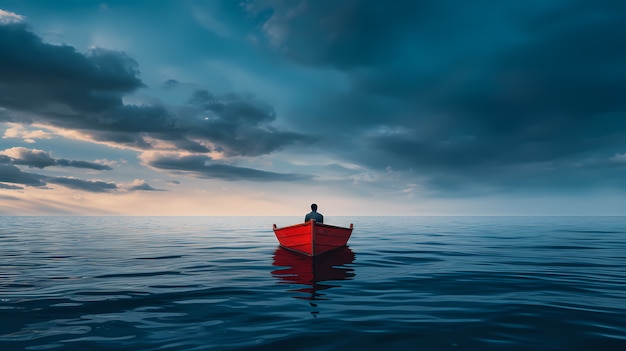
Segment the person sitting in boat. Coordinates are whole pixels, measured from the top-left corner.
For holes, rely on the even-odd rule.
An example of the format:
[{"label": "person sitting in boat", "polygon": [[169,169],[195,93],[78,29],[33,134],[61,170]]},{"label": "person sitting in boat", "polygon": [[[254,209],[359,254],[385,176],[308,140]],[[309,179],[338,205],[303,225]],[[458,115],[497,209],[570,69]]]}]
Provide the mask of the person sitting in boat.
[{"label": "person sitting in boat", "polygon": [[310,213],[306,214],[305,219],[305,223],[311,220],[315,220],[318,223],[323,223],[323,215],[317,212],[317,204],[313,204],[311,205],[311,209],[312,211]]}]

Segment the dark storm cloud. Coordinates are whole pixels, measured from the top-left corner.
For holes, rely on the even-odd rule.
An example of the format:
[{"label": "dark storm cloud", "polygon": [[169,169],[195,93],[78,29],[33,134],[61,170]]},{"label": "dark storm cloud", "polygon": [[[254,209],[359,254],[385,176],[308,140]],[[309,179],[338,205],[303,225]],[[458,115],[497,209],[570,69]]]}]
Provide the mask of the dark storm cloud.
[{"label": "dark storm cloud", "polygon": [[[251,2],[250,12],[260,20],[265,31],[267,42],[288,57],[300,63],[316,66],[329,66],[348,71],[362,67],[376,67],[389,68],[407,58],[407,51],[415,50],[415,57],[410,57],[411,64],[418,65],[433,56],[434,52],[428,50],[438,50],[438,54],[450,48],[445,48],[450,41],[462,41],[472,29],[470,25],[484,23],[481,13],[486,17],[498,14],[498,6],[482,2],[484,9],[472,3],[465,4],[454,0],[427,1],[398,0],[390,4],[374,0],[349,0],[340,2],[329,0],[302,2],[292,2],[260,0]],[[476,23],[471,24],[473,16]]]},{"label": "dark storm cloud", "polygon": [[[203,91],[195,94],[190,103],[176,109],[156,103],[149,105],[126,105],[121,101],[124,96],[144,86],[140,78],[137,63],[124,53],[102,49],[93,49],[84,54],[76,52],[71,46],[58,46],[47,44],[21,24],[0,25],[0,106],[6,110],[0,112],[0,121],[23,123],[39,123],[79,131],[96,141],[108,142],[144,150],[161,148],[164,144],[158,141],[165,141],[174,149],[203,153],[215,149],[223,152],[228,156],[253,156],[270,153],[296,142],[310,140],[303,135],[279,130],[270,125],[276,118],[272,108],[252,98],[231,94],[219,97]],[[174,88],[179,84],[174,80],[168,80],[166,86]]]},{"label": "dark storm cloud", "polygon": [[[487,57],[489,66],[474,65],[472,78],[459,82],[431,101],[422,100],[414,107],[425,106],[421,113],[440,115],[436,118],[423,117],[417,114],[413,117],[416,123],[403,146],[398,147],[398,138],[378,138],[379,146],[407,159],[417,166],[446,163],[453,168],[457,165],[465,167],[467,163],[483,165],[497,165],[547,161],[595,152],[603,153],[607,158],[624,149],[626,132],[626,101],[622,98],[626,93],[626,71],[619,68],[626,59],[626,15],[617,8],[605,7],[605,4],[581,6],[575,10],[571,8],[554,9],[519,24],[519,30],[526,39],[521,43],[507,47]],[[419,132],[422,128],[432,130],[426,137]]]},{"label": "dark storm cloud", "polygon": [[46,167],[55,166],[79,168],[97,170],[113,170],[110,166],[100,164],[91,162],[74,160],[58,159],[53,158],[48,152],[40,150],[18,147],[5,150],[4,152],[10,151],[12,156],[0,155],[0,163],[11,163],[17,165],[25,165],[29,167],[34,167],[42,169]]},{"label": "dark storm cloud", "polygon": [[0,25],[0,51],[0,104],[7,108],[37,112],[49,110],[51,105],[64,105],[76,111],[87,112],[96,112],[105,110],[113,106],[121,105],[121,94],[133,91],[143,85],[137,75],[137,64],[123,53],[95,48],[83,55],[70,46],[57,46],[44,43],[23,24],[11,24],[9,25]]},{"label": "dark storm cloud", "polygon": [[626,151],[626,39],[626,5],[619,1],[568,1],[556,3],[532,1],[521,4],[497,1],[470,3],[443,1],[401,1],[385,7],[378,1],[348,1],[339,5],[329,1],[315,1],[300,9],[295,4],[277,3],[264,27],[279,52],[298,62],[313,66],[334,67],[345,72],[351,85],[349,92],[317,103],[316,117],[320,125],[329,126],[326,131],[351,129],[362,137],[349,142],[332,134],[320,145],[331,147],[345,157],[375,168],[411,171],[429,179],[432,186],[443,190],[471,184],[492,186],[504,189],[570,187],[611,185],[625,187],[614,177],[624,170],[622,165],[607,161],[614,155]]},{"label": "dark storm cloud", "polygon": [[[341,86],[341,90],[308,91],[308,84],[294,85],[307,99],[295,99],[283,105],[302,104],[290,111],[288,123],[321,136],[313,151],[379,170],[390,169],[410,173],[437,189],[461,192],[486,186],[507,191],[514,188],[536,189],[573,188],[608,185],[623,187],[617,179],[625,164],[610,161],[611,156],[626,153],[626,6],[620,1],[500,1],[462,2],[450,0],[380,2],[364,0],[292,2],[261,0],[245,2],[272,50],[311,72],[332,72],[329,87]],[[225,157],[266,155],[296,143],[309,143],[317,139],[273,127],[277,116],[272,107],[252,97],[238,94],[219,95],[198,89],[185,105],[124,105],[121,98],[143,87],[136,62],[123,53],[99,49],[80,54],[71,47],[45,44],[22,24],[0,26],[0,108],[0,121],[42,124],[77,130],[95,140],[145,150],[182,150],[194,153],[223,152]],[[191,172],[199,177],[233,179],[276,179],[295,180],[301,177],[226,165],[201,156],[184,158],[164,157],[146,162],[154,168]],[[164,83],[166,89],[182,89],[183,84],[173,79]],[[282,79],[292,67],[283,72],[276,68],[276,79]]]},{"label": "dark storm cloud", "polygon": [[228,155],[256,156],[273,152],[280,149],[284,146],[300,141],[312,141],[312,138],[296,133],[277,130],[270,125],[276,118],[273,108],[266,104],[249,97],[232,94],[217,96],[205,90],[197,90],[188,103],[195,109],[194,114],[203,117],[200,121],[190,119],[183,122],[194,122],[183,127],[189,129],[188,134],[193,137],[206,138],[220,147],[219,151],[223,151]]},{"label": "dark storm cloud", "polygon": [[200,178],[217,178],[234,181],[242,180],[271,182],[272,181],[289,181],[310,179],[310,177],[304,175],[263,171],[250,168],[233,166],[225,164],[217,163],[209,157],[200,155],[194,156],[186,156],[180,157],[159,155],[145,161],[151,167],[164,170],[188,172]]}]

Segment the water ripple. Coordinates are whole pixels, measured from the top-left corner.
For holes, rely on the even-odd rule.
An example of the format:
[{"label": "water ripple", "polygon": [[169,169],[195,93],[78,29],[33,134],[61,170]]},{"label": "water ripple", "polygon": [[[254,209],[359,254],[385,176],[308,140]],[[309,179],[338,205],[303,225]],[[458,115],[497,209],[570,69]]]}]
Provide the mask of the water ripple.
[{"label": "water ripple", "polygon": [[0,342],[3,350],[78,350],[101,349],[179,350],[269,350],[297,348],[301,350],[379,349],[462,350],[626,350],[625,304],[626,258],[626,218],[618,218],[361,217],[337,219],[357,226],[348,248],[313,259],[294,254],[277,247],[270,223],[292,223],[300,218],[185,218],[7,217],[0,222]]}]

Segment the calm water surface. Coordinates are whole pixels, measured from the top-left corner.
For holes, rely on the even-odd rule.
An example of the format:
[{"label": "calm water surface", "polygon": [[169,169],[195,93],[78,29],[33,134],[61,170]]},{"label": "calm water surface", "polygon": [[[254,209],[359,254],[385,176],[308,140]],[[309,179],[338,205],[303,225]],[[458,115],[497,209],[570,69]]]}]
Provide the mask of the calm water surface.
[{"label": "calm water surface", "polygon": [[281,226],[299,222],[301,217],[0,217],[0,350],[355,350],[626,350],[626,217],[327,217],[327,223],[356,226],[348,247],[313,260],[279,249],[271,228],[273,222]]}]

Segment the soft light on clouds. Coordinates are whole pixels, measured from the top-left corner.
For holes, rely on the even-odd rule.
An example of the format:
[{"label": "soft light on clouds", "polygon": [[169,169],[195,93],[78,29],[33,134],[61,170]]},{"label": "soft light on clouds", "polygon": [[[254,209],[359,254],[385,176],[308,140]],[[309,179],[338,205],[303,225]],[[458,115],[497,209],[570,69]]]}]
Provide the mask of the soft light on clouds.
[{"label": "soft light on clouds", "polygon": [[9,126],[5,131],[2,138],[22,138],[24,142],[29,143],[36,143],[36,139],[51,139],[52,135],[48,132],[41,129],[31,130],[21,125],[14,123],[10,123],[6,124]]},{"label": "soft light on clouds", "polygon": [[110,166],[98,162],[76,161],[78,160],[57,159],[53,158],[48,152],[36,149],[30,149],[22,147],[14,147],[0,151],[0,155],[4,155],[9,157],[9,163],[20,165],[25,165],[29,167],[43,168],[53,166],[82,168],[97,170],[113,170]]},{"label": "soft light on clouds", "polygon": [[11,12],[0,9],[0,25],[2,25],[18,23],[22,22],[24,20],[24,16]]},{"label": "soft light on clouds", "polygon": [[626,57],[626,6],[620,2],[504,2],[396,1],[382,6],[380,1],[301,1],[249,0],[242,2],[192,2],[165,1],[150,3],[40,3],[12,2],[0,11],[0,192],[2,213],[99,214],[298,214],[313,201],[325,208],[325,214],[608,214],[617,195],[626,195],[623,177],[626,167],[626,72],[622,67]]}]

